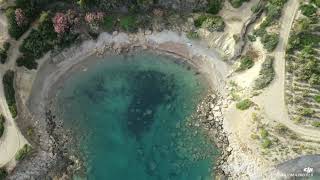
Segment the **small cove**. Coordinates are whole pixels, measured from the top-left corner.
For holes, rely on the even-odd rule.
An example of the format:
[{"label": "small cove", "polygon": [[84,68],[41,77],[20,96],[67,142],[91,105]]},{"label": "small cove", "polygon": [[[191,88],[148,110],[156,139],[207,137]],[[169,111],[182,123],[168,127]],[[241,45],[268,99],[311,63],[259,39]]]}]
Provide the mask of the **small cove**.
[{"label": "small cove", "polygon": [[89,179],[115,179],[124,180],[128,179],[147,180],[183,180],[212,179],[215,156],[219,154],[212,140],[208,139],[202,129],[189,125],[194,122],[190,117],[196,110],[196,106],[206,94],[209,88],[203,77],[187,65],[176,63],[180,60],[168,56],[145,52],[107,57],[88,66],[86,71],[77,71],[67,78],[57,96],[56,107],[58,116],[63,119],[65,128],[72,131],[76,143],[72,149],[80,154],[86,166],[85,176]]}]

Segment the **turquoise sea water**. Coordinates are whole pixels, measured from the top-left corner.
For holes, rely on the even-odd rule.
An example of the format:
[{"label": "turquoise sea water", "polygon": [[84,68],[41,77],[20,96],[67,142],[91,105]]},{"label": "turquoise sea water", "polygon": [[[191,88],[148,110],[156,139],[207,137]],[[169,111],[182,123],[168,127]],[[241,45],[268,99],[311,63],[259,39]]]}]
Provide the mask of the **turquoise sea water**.
[{"label": "turquoise sea water", "polygon": [[57,97],[57,108],[66,128],[72,130],[76,143],[73,147],[73,150],[79,151],[86,164],[86,178],[104,180],[201,180],[212,179],[213,174],[214,160],[218,153],[212,141],[207,138],[201,129],[190,125],[194,123],[189,116],[195,112],[197,104],[205,94],[207,88],[201,76],[185,65],[177,64],[173,58],[144,52],[132,55],[107,57],[88,67],[87,71],[74,72],[65,82]]}]

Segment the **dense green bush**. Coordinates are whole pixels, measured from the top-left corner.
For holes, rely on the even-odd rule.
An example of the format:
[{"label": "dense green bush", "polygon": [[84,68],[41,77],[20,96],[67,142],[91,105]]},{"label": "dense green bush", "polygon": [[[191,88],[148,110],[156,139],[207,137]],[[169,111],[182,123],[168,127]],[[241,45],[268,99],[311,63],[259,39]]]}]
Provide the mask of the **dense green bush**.
[{"label": "dense green bush", "polygon": [[310,116],[316,112],[312,109],[308,108],[303,108],[299,110],[299,114],[303,116]]},{"label": "dense green bush", "polygon": [[21,37],[23,33],[27,31],[29,27],[29,23],[25,24],[26,25],[19,26],[16,21],[15,14],[15,9],[11,8],[10,8],[6,10],[6,15],[8,22],[8,32],[10,36],[16,39],[20,38]]},{"label": "dense green bush", "polygon": [[15,118],[17,115],[17,110],[15,97],[14,80],[14,72],[11,70],[9,70],[4,74],[3,79],[4,92],[5,96],[8,106],[13,118]]},{"label": "dense green bush", "polygon": [[315,7],[311,4],[304,4],[300,6],[300,11],[301,9],[302,14],[308,17],[310,17],[314,15],[316,13],[317,9],[316,7]]},{"label": "dense green bush", "polygon": [[6,61],[7,57],[7,51],[1,48],[0,49],[0,61],[3,65]]},{"label": "dense green bush", "polygon": [[4,168],[0,168],[0,180],[4,180],[8,174],[7,172]]},{"label": "dense green bush", "polygon": [[268,135],[269,134],[267,130],[263,128],[261,128],[260,131],[260,135],[262,138],[266,138]]},{"label": "dense green bush", "polygon": [[225,24],[222,18],[223,17],[217,16],[208,16],[205,21],[204,20],[201,27],[206,29],[210,31],[210,32],[219,31],[223,31],[225,26]]},{"label": "dense green bush", "polygon": [[5,119],[3,115],[0,115],[0,138],[1,138],[4,132],[4,125]]},{"label": "dense green bush", "polygon": [[25,39],[20,47],[20,52],[24,53],[24,54],[34,58],[37,59],[43,56],[43,54],[49,51],[52,47],[52,45],[48,43],[47,39],[45,39],[45,38],[40,31],[33,29],[27,38]]},{"label": "dense green bush", "polygon": [[257,89],[262,89],[266,87],[271,83],[274,78],[275,74],[273,66],[274,59],[275,58],[271,56],[267,56],[265,60],[262,64],[261,69],[259,73],[259,77],[255,80],[255,84],[254,88]]},{"label": "dense green bush", "polygon": [[320,103],[320,95],[316,95],[315,97],[314,95],[314,100],[318,103]]},{"label": "dense green bush", "polygon": [[208,13],[213,14],[215,15],[216,13],[217,15],[222,8],[223,6],[223,0],[210,0],[209,3],[209,7],[207,11]]},{"label": "dense green bush", "polygon": [[247,56],[243,56],[242,58],[241,56],[240,63],[239,67],[236,69],[237,72],[246,70],[251,68],[254,64],[254,62],[251,57]]},{"label": "dense green bush", "polygon": [[262,146],[261,144],[262,148],[266,149],[270,147],[272,144],[271,140],[267,138],[265,138],[264,140],[263,138]]},{"label": "dense green bush", "polygon": [[33,69],[37,69],[38,65],[38,64],[34,58],[29,56],[22,56],[18,58],[16,62],[17,66],[20,67],[24,66],[25,67],[30,70]]},{"label": "dense green bush", "polygon": [[26,144],[16,153],[15,158],[17,161],[23,160],[27,155],[31,152],[32,148],[30,145]]},{"label": "dense green bush", "polygon": [[271,34],[266,34],[261,38],[261,42],[266,50],[269,52],[272,52],[276,47],[279,41],[279,34],[273,33],[269,33]]},{"label": "dense green bush", "polygon": [[252,101],[248,99],[245,99],[241,101],[236,104],[236,108],[240,110],[245,110],[249,108],[253,105],[253,102]]},{"label": "dense green bush", "polygon": [[120,17],[120,27],[122,30],[129,31],[129,32],[136,31],[138,27],[137,19],[135,15],[126,15],[128,16],[124,16]]},{"label": "dense green bush", "polygon": [[229,1],[232,6],[232,7],[237,8],[239,8],[244,2],[248,2],[250,0],[229,0]]},{"label": "dense green bush", "polygon": [[312,126],[316,127],[320,127],[320,122],[316,121],[314,122],[312,122]]},{"label": "dense green bush", "polygon": [[318,7],[320,7],[320,0],[311,0],[312,4],[313,3]]},{"label": "dense green bush", "polygon": [[317,35],[307,31],[307,32],[296,33],[291,35],[289,38],[288,47],[287,46],[288,51],[299,50],[300,50],[307,46],[316,46],[319,42],[320,44],[320,36]]},{"label": "dense green bush", "polygon": [[[20,52],[24,53],[23,54],[23,55],[17,59],[16,63],[19,67],[23,66],[27,68],[28,69],[36,69],[38,64],[37,65],[36,59],[37,59],[41,58],[44,54],[53,49],[55,45],[59,43],[57,34],[54,30],[51,14],[47,12],[43,12],[40,17],[38,29],[34,29],[30,32],[29,36],[25,39],[20,47]],[[61,45],[62,44],[69,39],[67,37],[63,37],[61,41]],[[68,34],[65,35],[68,36]]]},{"label": "dense green bush", "polygon": [[274,20],[280,18],[282,9],[282,6],[278,6],[273,4],[268,4],[266,8],[266,12],[267,18],[272,19],[270,20]]},{"label": "dense green bush", "polygon": [[205,20],[207,19],[208,15],[200,15],[199,17],[194,20],[194,23],[195,27],[200,28]]}]

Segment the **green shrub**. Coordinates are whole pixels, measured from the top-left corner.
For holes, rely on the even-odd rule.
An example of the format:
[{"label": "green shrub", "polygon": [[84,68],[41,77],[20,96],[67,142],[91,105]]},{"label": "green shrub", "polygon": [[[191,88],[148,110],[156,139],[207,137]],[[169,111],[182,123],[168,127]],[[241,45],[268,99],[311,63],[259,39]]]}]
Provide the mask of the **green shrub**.
[{"label": "green shrub", "polygon": [[315,95],[314,98],[314,100],[318,103],[320,103],[320,95]]},{"label": "green shrub", "polygon": [[254,30],[253,33],[253,35],[260,37],[263,37],[266,33],[267,35],[267,32],[265,28],[260,28],[259,26],[259,28]]},{"label": "green shrub", "polygon": [[220,13],[218,12],[222,9],[223,5],[223,0],[210,0],[209,3],[209,7],[207,11],[207,13],[214,14],[214,15],[218,13]]},{"label": "green shrub", "polygon": [[111,15],[107,15],[109,16],[105,16],[104,21],[102,25],[105,30],[108,31],[112,31],[116,23],[117,18],[115,17],[117,16]]},{"label": "green shrub", "polygon": [[11,70],[9,70],[4,74],[3,79],[4,92],[5,96],[9,109],[11,112],[13,118],[15,118],[17,115],[17,110],[15,97],[14,80],[14,72]]},{"label": "green shrub", "polygon": [[0,61],[3,65],[6,61],[7,59],[7,51],[5,51],[5,50],[0,48]]},{"label": "green shrub", "polygon": [[289,130],[288,127],[282,124],[279,124],[275,126],[275,130],[278,134],[282,135],[287,134]]},{"label": "green shrub", "polygon": [[10,8],[6,10],[6,15],[8,22],[8,32],[10,36],[16,39],[20,38],[24,32],[26,32],[27,31],[29,27],[29,23],[24,24],[26,25],[19,26],[16,21],[15,14],[15,9]]},{"label": "green shrub", "polygon": [[31,152],[32,148],[30,145],[26,144],[16,153],[15,158],[17,161],[23,160],[27,155]]},{"label": "green shrub", "polygon": [[316,121],[314,122],[312,122],[312,126],[316,127],[320,127],[320,122]]},{"label": "green shrub", "polygon": [[274,78],[275,74],[273,66],[274,59],[275,58],[271,56],[267,56],[265,60],[262,64],[261,69],[259,73],[259,77],[255,80],[255,83],[254,88],[257,89],[262,89],[266,87],[271,83]]},{"label": "green shrub", "polygon": [[133,32],[131,31],[136,31],[137,29],[137,24],[138,26],[137,19],[134,15],[130,15],[126,16],[120,17],[120,28],[126,31]]},{"label": "green shrub", "polygon": [[195,27],[200,28],[205,20],[206,20],[208,16],[206,15],[200,15],[199,17],[194,20],[194,23]]},{"label": "green shrub", "polygon": [[269,149],[272,144],[271,140],[267,138],[263,140],[262,144],[262,148],[267,149],[268,147]]},{"label": "green shrub", "polygon": [[44,55],[44,53],[48,52],[53,47],[52,45],[48,43],[47,39],[42,34],[39,30],[37,30],[33,29],[27,38],[25,39],[20,47],[20,51],[26,55],[27,55],[36,59],[38,59]]},{"label": "green shrub", "polygon": [[195,31],[189,31],[186,36],[188,37],[186,38],[193,39],[199,39],[200,38],[198,33]]},{"label": "green shrub", "polygon": [[248,36],[248,40],[251,42],[255,42],[256,40],[256,36],[249,34]]},{"label": "green shrub", "polygon": [[267,19],[269,18],[271,20],[279,19],[281,16],[282,7],[280,6],[279,6],[272,4],[269,3],[266,8],[266,11]]},{"label": "green shrub", "polygon": [[255,13],[259,12],[262,7],[263,6],[259,3],[256,4],[251,7],[251,11],[254,13]]},{"label": "green shrub", "polygon": [[279,41],[279,34],[273,33],[269,33],[271,34],[265,34],[261,39],[261,41],[264,47],[268,52],[272,52],[276,47]]},{"label": "green shrub", "polygon": [[260,131],[260,135],[264,140],[268,135],[269,134],[267,130],[263,128],[261,128]]},{"label": "green shrub", "polygon": [[260,138],[259,137],[259,136],[255,134],[251,134],[250,137],[255,140]]},{"label": "green shrub", "polygon": [[4,180],[8,174],[7,172],[4,168],[0,168],[0,180]]},{"label": "green shrub", "polygon": [[316,7],[315,7],[311,4],[304,4],[300,6],[300,11],[301,9],[302,14],[308,17],[310,17],[314,15],[316,13],[317,9]]},{"label": "green shrub", "polygon": [[229,1],[232,6],[232,7],[237,8],[238,8],[245,2],[250,1],[248,0],[229,0]]},{"label": "green shrub", "polygon": [[5,119],[3,115],[0,115],[0,138],[1,138],[4,132],[4,125]]},{"label": "green shrub", "polygon": [[252,66],[253,68],[254,62],[249,56],[245,56],[240,59],[240,64],[238,68],[235,70],[238,72],[246,70],[251,68]]},{"label": "green shrub", "polygon": [[5,43],[4,41],[3,48],[6,52],[7,51],[8,51],[11,45],[10,42],[6,41]]},{"label": "green shrub", "polygon": [[30,70],[35,69],[37,69],[38,65],[38,64],[33,57],[27,56],[21,56],[23,57],[19,57],[16,62],[17,66],[20,67],[24,66],[25,67]]},{"label": "green shrub", "polygon": [[245,110],[249,108],[253,105],[253,102],[252,101],[248,99],[245,99],[241,101],[236,104],[236,108],[240,110]]},{"label": "green shrub", "polygon": [[312,0],[310,1],[318,7],[320,7],[320,0]]},{"label": "green shrub", "polygon": [[210,32],[219,31],[223,31],[225,26],[225,24],[222,18],[223,17],[217,16],[207,16],[207,17],[203,22],[201,26],[201,27],[206,29],[210,31]]},{"label": "green shrub", "polygon": [[315,113],[315,111],[309,108],[303,108],[299,110],[300,115],[305,116],[310,116]]}]

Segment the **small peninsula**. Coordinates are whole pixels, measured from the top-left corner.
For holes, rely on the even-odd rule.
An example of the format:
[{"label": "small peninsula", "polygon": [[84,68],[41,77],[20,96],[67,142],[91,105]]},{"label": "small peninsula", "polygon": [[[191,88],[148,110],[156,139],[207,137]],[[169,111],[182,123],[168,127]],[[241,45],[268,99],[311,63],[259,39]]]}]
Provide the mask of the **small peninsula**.
[{"label": "small peninsula", "polygon": [[320,5],[320,0],[64,0],[0,0],[0,180],[49,179],[75,179],[162,180],[166,179],[185,180],[233,179],[237,180],[320,179]]}]

